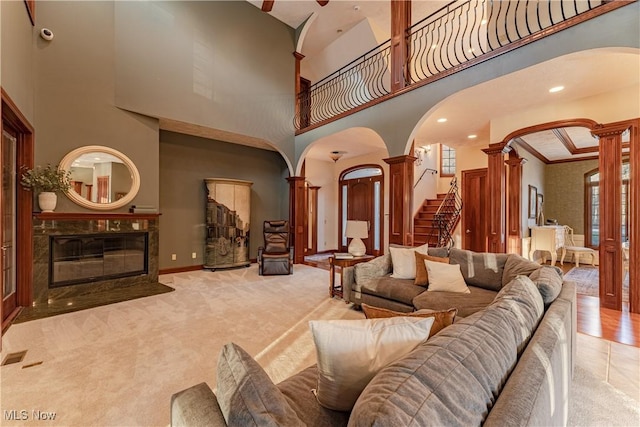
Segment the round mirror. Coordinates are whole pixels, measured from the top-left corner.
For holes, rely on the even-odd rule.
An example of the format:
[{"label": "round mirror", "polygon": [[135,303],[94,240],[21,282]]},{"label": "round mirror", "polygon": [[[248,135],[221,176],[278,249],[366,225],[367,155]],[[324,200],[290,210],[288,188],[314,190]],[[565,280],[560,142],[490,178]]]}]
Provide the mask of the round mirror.
[{"label": "round mirror", "polygon": [[105,210],[120,208],[131,202],[138,192],[140,184],[140,175],[134,163],[124,154],[110,147],[93,145],[81,147],[70,152],[62,159],[59,168],[70,172],[72,186],[66,196],[79,205],[90,209]]}]

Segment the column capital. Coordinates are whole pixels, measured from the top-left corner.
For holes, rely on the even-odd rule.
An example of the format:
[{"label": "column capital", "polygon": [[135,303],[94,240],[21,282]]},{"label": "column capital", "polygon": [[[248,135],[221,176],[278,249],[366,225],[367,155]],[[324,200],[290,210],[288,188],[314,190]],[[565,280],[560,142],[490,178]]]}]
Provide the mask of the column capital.
[{"label": "column capital", "polygon": [[293,55],[296,59],[296,60],[300,61],[305,58],[305,55],[302,54],[294,50]]},{"label": "column capital", "polygon": [[417,159],[418,158],[410,155],[400,155],[402,156],[397,156],[384,159],[382,160],[385,162],[390,165],[393,164],[406,163],[413,164]]}]

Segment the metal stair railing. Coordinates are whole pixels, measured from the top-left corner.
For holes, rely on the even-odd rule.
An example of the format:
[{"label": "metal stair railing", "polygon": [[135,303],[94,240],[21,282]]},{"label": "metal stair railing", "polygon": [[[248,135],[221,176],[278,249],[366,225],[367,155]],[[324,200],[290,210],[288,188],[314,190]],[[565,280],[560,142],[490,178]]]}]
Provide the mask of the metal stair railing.
[{"label": "metal stair railing", "polygon": [[454,246],[453,232],[460,219],[463,203],[458,191],[457,179],[455,176],[450,183],[450,188],[434,216],[434,226],[428,241],[433,241],[436,237],[434,234],[437,230],[437,245],[441,247]]}]

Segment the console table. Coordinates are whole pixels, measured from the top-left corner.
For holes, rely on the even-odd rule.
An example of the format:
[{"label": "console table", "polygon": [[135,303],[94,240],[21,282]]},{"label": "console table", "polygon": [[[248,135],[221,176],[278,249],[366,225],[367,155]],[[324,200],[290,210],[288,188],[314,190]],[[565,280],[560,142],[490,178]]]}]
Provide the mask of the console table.
[{"label": "console table", "polygon": [[549,252],[551,255],[551,265],[555,265],[557,258],[557,250],[562,248],[562,258],[564,258],[565,253],[564,230],[564,226],[541,226],[537,227],[531,227],[531,242],[529,254],[529,259],[533,261],[533,255],[536,250]]},{"label": "console table", "polygon": [[[365,255],[356,257],[343,259],[341,258],[336,259],[334,256],[329,257],[330,271],[329,269],[330,277],[330,281],[329,294],[330,298],[337,296],[342,299],[343,295],[343,278],[342,274],[344,268],[347,267],[353,266],[359,263],[369,261],[375,257],[372,255]],[[340,267],[340,285],[336,287],[335,278],[335,266]]]}]

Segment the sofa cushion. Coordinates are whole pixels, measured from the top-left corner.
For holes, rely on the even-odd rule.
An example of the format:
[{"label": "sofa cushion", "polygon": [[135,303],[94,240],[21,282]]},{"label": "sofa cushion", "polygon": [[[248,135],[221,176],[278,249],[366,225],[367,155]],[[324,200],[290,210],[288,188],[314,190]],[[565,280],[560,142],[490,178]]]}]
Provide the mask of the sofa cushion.
[{"label": "sofa cushion", "polygon": [[307,427],[346,426],[348,422],[349,412],[330,410],[318,404],[317,399],[312,390],[316,388],[318,379],[318,373],[317,366],[313,365],[277,384],[278,387],[300,419]]},{"label": "sofa cushion", "polygon": [[482,253],[452,248],[449,255],[450,264],[459,264],[464,278],[467,284],[486,289],[497,291],[502,287],[502,279],[504,267],[507,259],[509,255],[505,254],[487,253]]},{"label": "sofa cushion", "polygon": [[553,302],[558,296],[562,288],[563,280],[561,275],[556,268],[546,266],[540,268],[532,273],[529,277],[537,287],[542,297],[544,304],[547,306]]},{"label": "sofa cushion", "polygon": [[391,254],[384,254],[383,256],[377,257],[370,261],[358,264],[354,266],[354,279],[359,291],[364,286],[368,284],[373,280],[375,280],[390,273],[392,268],[391,259]]},{"label": "sofa cushion", "polygon": [[426,254],[429,246],[426,244],[421,246],[413,248],[402,248],[390,246],[389,249],[392,260],[392,277],[400,279],[415,279],[416,271],[416,265],[414,252],[418,252]]},{"label": "sofa cushion", "polygon": [[437,257],[415,251],[416,274],[414,282],[415,285],[424,286],[428,286],[428,274],[426,266],[423,260],[428,260],[436,262],[449,263],[449,259],[445,257]]},{"label": "sofa cushion", "polygon": [[219,406],[228,426],[279,426],[283,425],[300,426],[304,425],[290,406],[284,396],[257,362],[239,346],[233,343],[229,343],[222,348],[217,365],[217,395]]},{"label": "sofa cushion", "polygon": [[418,344],[427,340],[434,318],[395,317],[383,319],[309,321],[309,323],[316,348],[318,372],[318,380],[316,394],[319,403],[326,408],[341,411],[350,411],[362,391],[379,370],[409,352]]},{"label": "sofa cushion", "polygon": [[442,258],[448,258],[449,256],[449,248],[445,247],[429,247],[427,251],[427,254],[431,256]]},{"label": "sofa cushion", "polygon": [[445,310],[454,307],[458,309],[457,317],[466,317],[474,313],[483,309],[493,302],[497,292],[473,286],[469,286],[470,293],[436,292],[438,291],[424,292],[415,297],[412,302],[417,309]]},{"label": "sofa cushion", "polygon": [[481,425],[494,404],[517,361],[519,348],[525,346],[542,315],[541,298],[534,284],[526,277],[521,276],[507,285],[496,298],[495,303],[476,313],[449,326],[408,354],[381,371],[368,385],[355,405],[348,426],[377,426]]},{"label": "sofa cushion", "polygon": [[401,302],[405,304],[411,305],[414,298],[418,295],[425,291],[424,287],[414,285],[414,280],[408,279],[397,279],[389,275],[371,280],[361,287],[361,292],[365,294],[369,294]]},{"label": "sofa cushion", "polygon": [[442,291],[458,293],[470,293],[470,292],[460,270],[460,266],[455,264],[446,264],[424,260],[430,278],[430,283],[428,289],[429,292],[438,291]]},{"label": "sofa cushion", "polygon": [[433,336],[445,327],[449,326],[454,322],[457,312],[456,308],[440,311],[425,309],[412,312],[400,312],[378,307],[371,306],[367,304],[362,304],[361,306],[364,314],[367,319],[380,318],[387,318],[400,316],[419,317],[434,317],[434,322],[430,331],[429,337]]},{"label": "sofa cushion", "polygon": [[509,254],[509,255],[505,263],[502,279],[502,286],[506,285],[518,275],[524,275],[528,276],[535,271],[542,267],[541,265],[516,254]]}]

